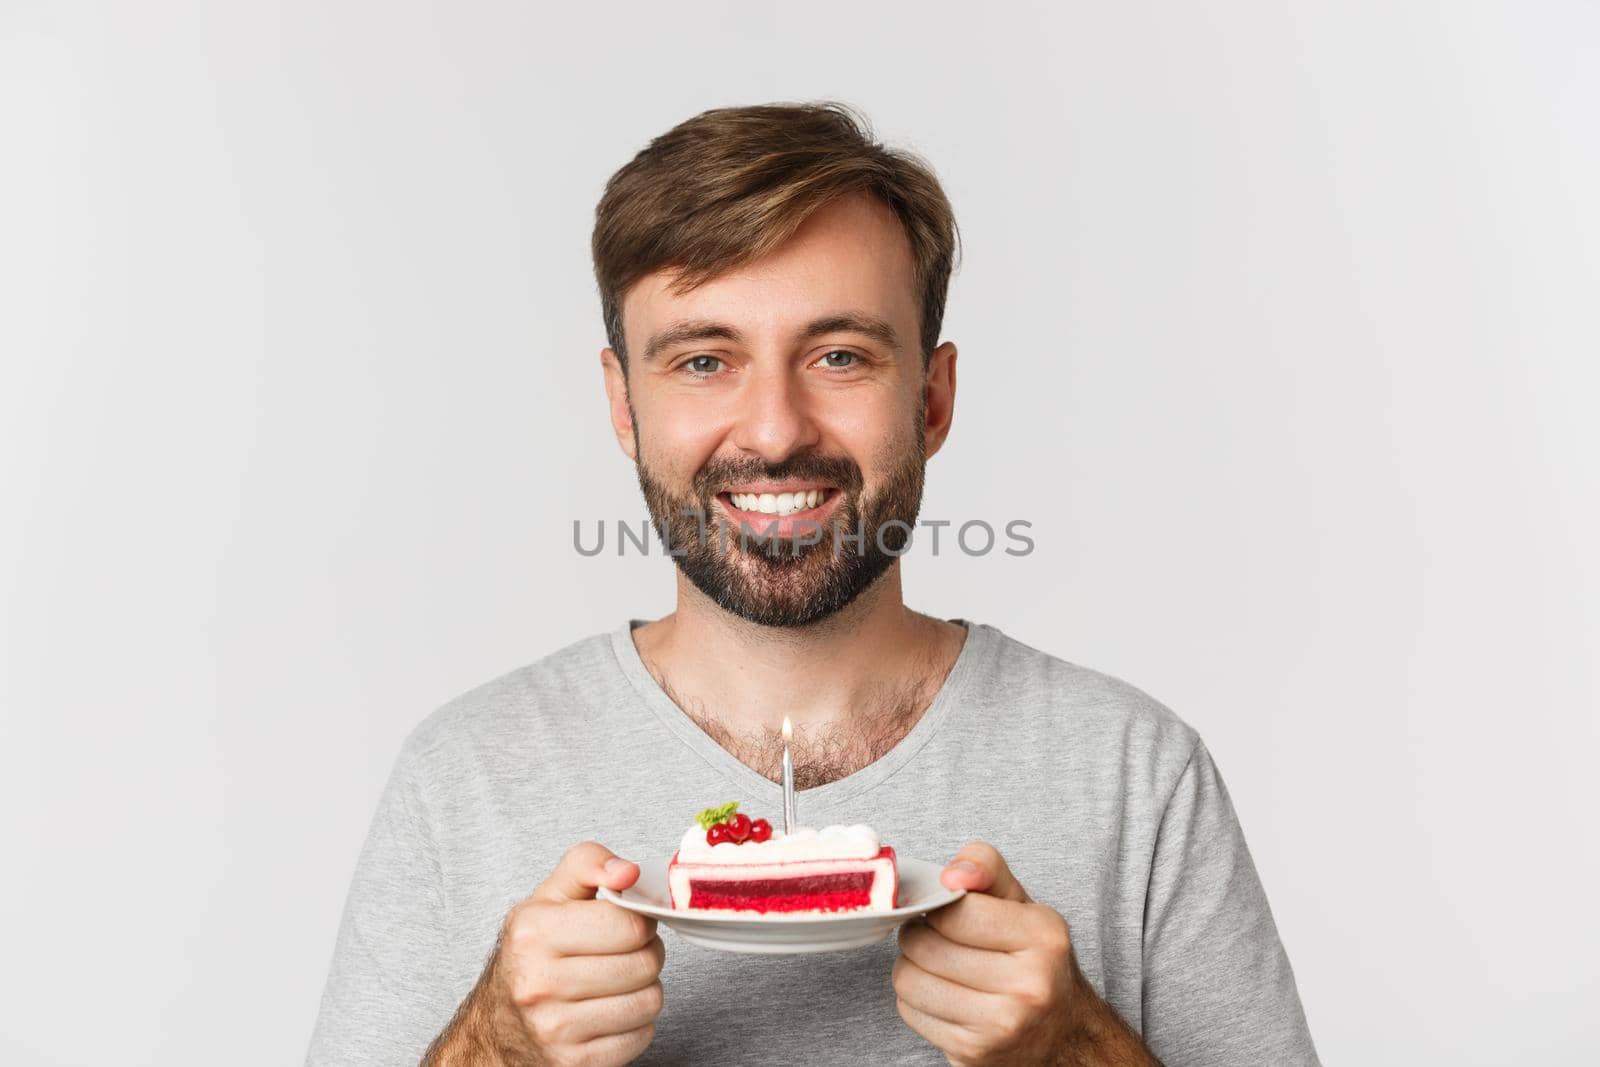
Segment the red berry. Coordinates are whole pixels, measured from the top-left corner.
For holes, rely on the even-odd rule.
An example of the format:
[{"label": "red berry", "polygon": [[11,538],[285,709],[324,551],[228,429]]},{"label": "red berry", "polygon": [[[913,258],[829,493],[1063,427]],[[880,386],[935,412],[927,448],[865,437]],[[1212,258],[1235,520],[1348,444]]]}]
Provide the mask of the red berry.
[{"label": "red berry", "polygon": [[731,840],[737,843],[742,843],[749,835],[752,826],[752,822],[749,816],[743,813],[735,813],[727,822]]},{"label": "red berry", "polygon": [[753,842],[764,842],[771,838],[772,828],[767,819],[761,818],[753,821],[750,825],[748,833],[748,839]]},{"label": "red berry", "polygon": [[711,826],[706,833],[706,839],[708,844],[713,846],[722,843],[731,841],[728,824],[719,822]]}]

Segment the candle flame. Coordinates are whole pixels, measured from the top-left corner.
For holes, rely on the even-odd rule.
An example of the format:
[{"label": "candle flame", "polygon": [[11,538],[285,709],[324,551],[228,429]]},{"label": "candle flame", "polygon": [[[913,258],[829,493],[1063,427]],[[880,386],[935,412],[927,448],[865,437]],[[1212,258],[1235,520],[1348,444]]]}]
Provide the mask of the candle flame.
[{"label": "candle flame", "polygon": [[790,740],[792,732],[791,723],[789,717],[785,716],[782,722],[782,737],[786,745]]}]

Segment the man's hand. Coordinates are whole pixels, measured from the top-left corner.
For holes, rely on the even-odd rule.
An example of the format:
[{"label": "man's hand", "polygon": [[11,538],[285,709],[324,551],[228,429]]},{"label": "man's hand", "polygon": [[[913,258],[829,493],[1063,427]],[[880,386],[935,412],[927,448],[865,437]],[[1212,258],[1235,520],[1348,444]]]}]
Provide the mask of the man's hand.
[{"label": "man's hand", "polygon": [[900,955],[891,971],[899,1013],[908,1025],[942,1051],[952,1065],[1053,1064],[1156,1065],[1157,1061],[1090,986],[1077,967],[1066,919],[1049,907],[1032,901],[993,846],[977,840],[966,845],[940,875],[944,886],[968,890],[960,900],[900,928]]},{"label": "man's hand", "polygon": [[569,849],[548,879],[507,915],[497,946],[475,988],[422,1062],[429,1067],[504,1065],[508,1067],[558,1067],[569,1064],[603,1067],[624,1064],[639,1056],[651,1041],[664,998],[659,976],[665,957],[665,946],[656,932],[656,921],[595,898],[599,886],[620,890],[636,882],[639,866],[617,857],[598,843],[587,841]]}]

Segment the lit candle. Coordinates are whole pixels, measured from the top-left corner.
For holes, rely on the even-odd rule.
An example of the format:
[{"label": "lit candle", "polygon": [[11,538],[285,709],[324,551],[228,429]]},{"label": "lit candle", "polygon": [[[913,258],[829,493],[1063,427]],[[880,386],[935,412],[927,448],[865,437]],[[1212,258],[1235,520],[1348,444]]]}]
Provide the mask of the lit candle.
[{"label": "lit candle", "polygon": [[789,718],[785,716],[782,723],[782,734],[784,745],[782,761],[783,807],[783,824],[785,836],[790,836],[794,819],[794,801],[793,768],[789,747],[792,730]]}]

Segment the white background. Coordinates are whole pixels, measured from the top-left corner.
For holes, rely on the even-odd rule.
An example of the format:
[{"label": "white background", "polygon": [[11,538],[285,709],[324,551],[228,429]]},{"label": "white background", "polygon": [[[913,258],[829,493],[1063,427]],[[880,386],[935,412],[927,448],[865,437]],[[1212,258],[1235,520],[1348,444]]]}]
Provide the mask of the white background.
[{"label": "white background", "polygon": [[446,699],[589,633],[671,610],[672,570],[662,557],[578,558],[570,521],[642,517],[635,481],[606,424],[597,354],[604,340],[587,252],[593,208],[606,177],[654,135],[708,106],[833,97],[865,108],[881,137],[930,158],[953,198],[966,246],[944,333],[962,352],[955,436],[930,466],[924,517],[1031,520],[1038,549],[1027,558],[910,555],[905,578],[913,607],[993,623],[1027,642],[1144,687],[1202,731],[1224,771],[1262,874],[1324,1059],[1331,1064],[1595,1062],[1596,793],[1600,408],[1600,7],[1583,2],[1083,3],[1038,6],[655,4],[596,9],[501,3],[4,3],[0,8],[0,500],[0,818],[3,822],[0,1060],[8,1064],[283,1064],[303,1056],[352,863],[402,735]]}]

